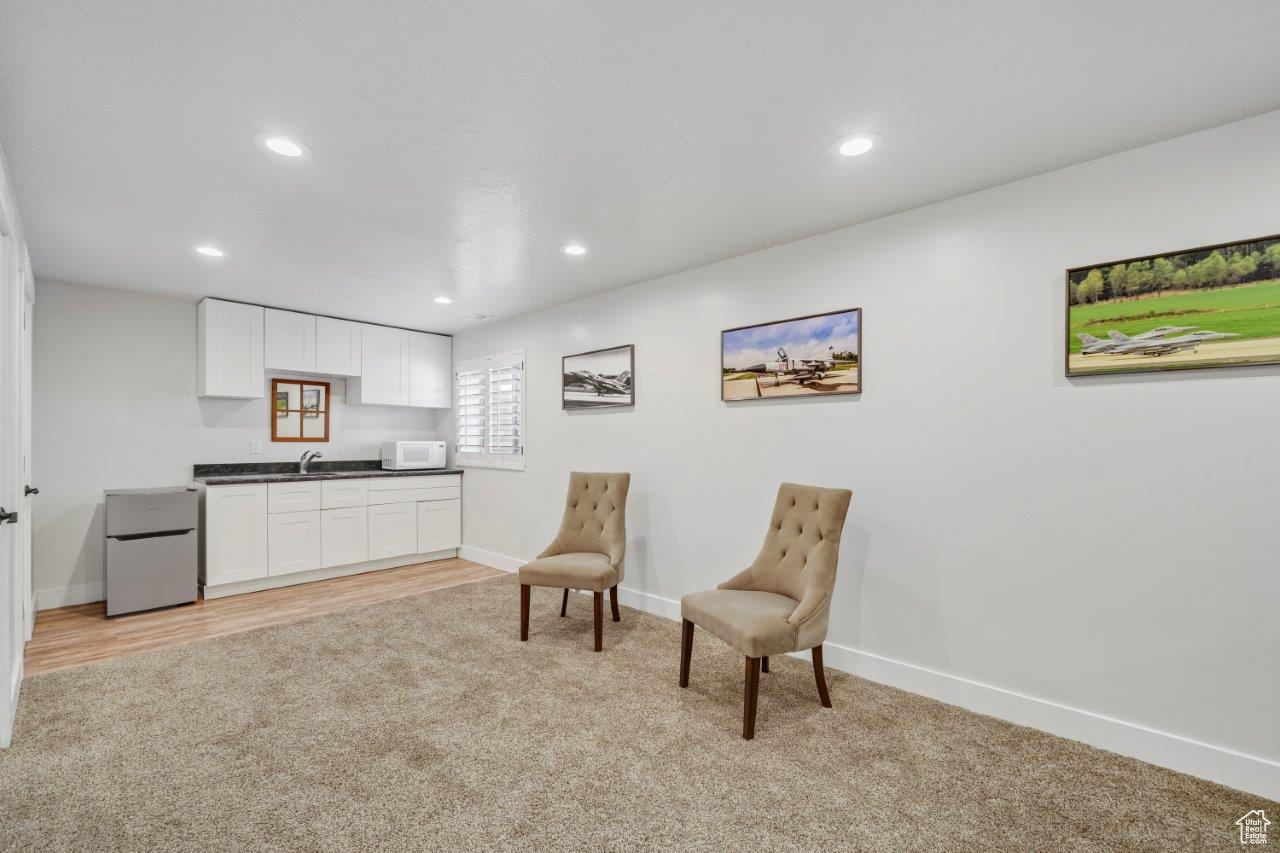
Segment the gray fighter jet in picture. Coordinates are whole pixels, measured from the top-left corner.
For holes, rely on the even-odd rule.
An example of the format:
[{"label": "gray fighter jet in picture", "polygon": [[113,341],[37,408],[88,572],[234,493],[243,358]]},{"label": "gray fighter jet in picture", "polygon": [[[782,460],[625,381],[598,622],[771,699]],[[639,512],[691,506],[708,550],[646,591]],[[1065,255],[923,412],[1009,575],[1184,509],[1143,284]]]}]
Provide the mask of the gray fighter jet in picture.
[{"label": "gray fighter jet in picture", "polygon": [[576,386],[594,392],[598,395],[629,395],[631,391],[631,371],[625,370],[615,376],[596,374],[586,370],[565,372],[563,379],[565,389]]},{"label": "gray fighter jet in picture", "polygon": [[828,347],[831,358],[818,358],[796,359],[789,358],[785,348],[779,347],[777,351],[779,360],[752,365],[741,370],[763,374],[773,374],[779,383],[785,378],[792,379],[802,384],[811,380],[824,378],[826,374],[844,367],[853,366],[857,362],[835,359],[834,347]]},{"label": "gray fighter jet in picture", "polygon": [[1209,331],[1202,331],[1176,337],[1151,340],[1131,340],[1113,350],[1114,354],[1134,354],[1158,356],[1190,349],[1194,351],[1201,342],[1239,336],[1235,333],[1224,333]]},{"label": "gray fighter jet in picture", "polygon": [[1160,326],[1132,337],[1112,329],[1108,334],[1108,339],[1100,339],[1086,333],[1077,333],[1082,345],[1081,354],[1086,355],[1101,353],[1117,352],[1119,347],[1130,342],[1137,341],[1160,339],[1172,333],[1188,331],[1197,327]]}]

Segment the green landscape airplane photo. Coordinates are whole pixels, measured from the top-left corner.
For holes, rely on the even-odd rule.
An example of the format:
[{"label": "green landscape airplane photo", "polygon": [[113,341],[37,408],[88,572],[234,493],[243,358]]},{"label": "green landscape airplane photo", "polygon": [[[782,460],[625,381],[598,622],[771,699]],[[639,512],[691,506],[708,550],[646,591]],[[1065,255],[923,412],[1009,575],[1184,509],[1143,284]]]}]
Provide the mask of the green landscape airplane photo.
[{"label": "green landscape airplane photo", "polygon": [[1280,237],[1271,237],[1068,270],[1067,276],[1067,376],[1244,365],[1280,363]]}]

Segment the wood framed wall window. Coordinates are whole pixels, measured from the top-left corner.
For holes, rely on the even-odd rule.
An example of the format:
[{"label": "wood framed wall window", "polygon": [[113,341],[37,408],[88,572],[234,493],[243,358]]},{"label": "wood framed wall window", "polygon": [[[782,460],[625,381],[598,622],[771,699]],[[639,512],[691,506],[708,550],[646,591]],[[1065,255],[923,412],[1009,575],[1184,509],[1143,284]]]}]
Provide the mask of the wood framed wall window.
[{"label": "wood framed wall window", "polygon": [[330,384],[326,382],[272,378],[271,441],[276,442],[329,442]]}]

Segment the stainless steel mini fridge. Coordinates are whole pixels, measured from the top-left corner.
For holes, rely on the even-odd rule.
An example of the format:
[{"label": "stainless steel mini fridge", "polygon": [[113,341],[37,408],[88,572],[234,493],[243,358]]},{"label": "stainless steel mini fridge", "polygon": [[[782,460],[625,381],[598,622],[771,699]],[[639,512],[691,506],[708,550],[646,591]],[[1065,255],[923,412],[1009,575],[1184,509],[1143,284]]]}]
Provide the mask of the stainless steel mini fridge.
[{"label": "stainless steel mini fridge", "polygon": [[192,602],[198,597],[198,491],[188,487],[112,490],[105,492],[106,570],[107,615],[111,616]]}]

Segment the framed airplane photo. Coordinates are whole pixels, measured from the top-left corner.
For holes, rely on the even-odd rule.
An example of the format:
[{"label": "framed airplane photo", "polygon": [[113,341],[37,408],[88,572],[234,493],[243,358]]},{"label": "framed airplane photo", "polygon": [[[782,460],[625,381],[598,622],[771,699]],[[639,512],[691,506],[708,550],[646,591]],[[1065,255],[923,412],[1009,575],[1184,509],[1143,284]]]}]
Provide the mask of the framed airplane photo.
[{"label": "framed airplane photo", "polygon": [[634,345],[625,345],[613,348],[593,351],[562,357],[562,407],[565,410],[634,406]]},{"label": "framed airplane photo", "polygon": [[722,332],[722,401],[736,401],[788,397],[824,396],[861,393],[862,387],[861,308],[853,308],[729,329]]},{"label": "framed airplane photo", "polygon": [[1067,377],[1280,363],[1280,235],[1070,269],[1066,273],[1066,373]]}]

